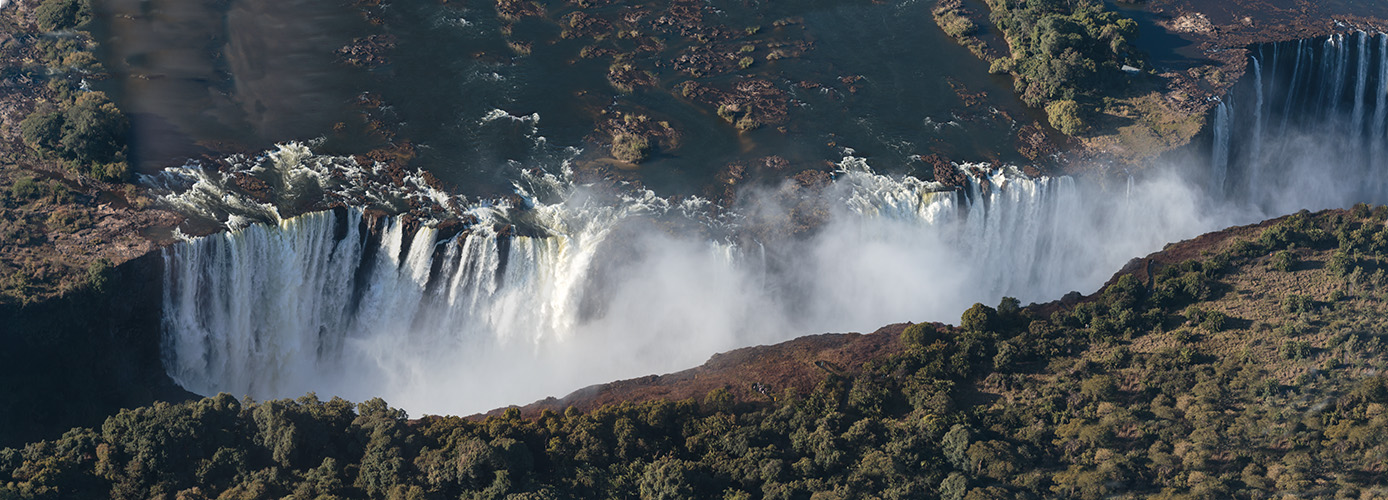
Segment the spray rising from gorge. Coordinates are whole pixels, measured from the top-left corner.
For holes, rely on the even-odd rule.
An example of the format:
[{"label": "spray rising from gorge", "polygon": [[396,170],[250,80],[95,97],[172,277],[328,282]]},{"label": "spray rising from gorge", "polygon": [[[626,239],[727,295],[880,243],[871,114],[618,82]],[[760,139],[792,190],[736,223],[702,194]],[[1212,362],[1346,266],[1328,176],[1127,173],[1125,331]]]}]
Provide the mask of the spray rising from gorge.
[{"label": "spray rising from gorge", "polygon": [[[786,220],[792,212],[775,190],[747,193],[730,214],[715,215],[697,198],[677,204],[646,191],[618,193],[576,185],[563,173],[524,173],[515,184],[524,206],[471,202],[423,188],[403,191],[369,183],[373,171],[346,159],[315,156],[299,145],[244,161],[261,178],[276,179],[285,198],[268,205],[241,200],[212,172],[189,170],[168,174],[184,180],[166,199],[237,228],[166,250],[165,355],[169,375],[192,391],[207,394],[224,391],[264,398],[297,396],[309,390],[357,399],[379,396],[414,412],[463,413],[565,393],[586,384],[692,366],[718,351],[815,332],[866,330],[899,321],[953,321],[967,305],[1010,295],[1028,302],[1054,299],[1071,290],[1092,291],[1127,261],[1171,241],[1296,210],[1384,200],[1383,163],[1372,153],[1384,145],[1387,36],[1359,34],[1255,48],[1248,78],[1216,109],[1208,162],[1195,169],[1183,164],[1156,166],[1133,178],[1029,178],[1008,167],[962,166],[969,182],[958,192],[917,178],[879,175],[862,158],[845,157],[831,186],[812,195],[826,215],[813,234],[797,238],[748,235],[762,221]],[[327,195],[357,206],[431,203],[441,215],[470,222],[461,228],[343,209],[280,219],[280,206],[293,206],[298,198]]]}]

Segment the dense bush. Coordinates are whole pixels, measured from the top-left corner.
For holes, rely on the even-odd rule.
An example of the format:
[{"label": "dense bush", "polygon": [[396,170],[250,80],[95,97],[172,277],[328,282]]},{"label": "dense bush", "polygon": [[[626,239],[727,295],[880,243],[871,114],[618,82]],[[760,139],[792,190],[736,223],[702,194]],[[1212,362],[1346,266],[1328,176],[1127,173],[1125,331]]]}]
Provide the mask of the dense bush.
[{"label": "dense bush", "polygon": [[26,144],[40,152],[51,153],[71,162],[76,171],[98,179],[110,181],[123,181],[128,175],[125,159],[126,151],[125,143],[129,124],[123,113],[101,92],[82,92],[63,111],[41,110],[32,113],[21,122],[21,135]]},{"label": "dense bush", "polygon": [[[1388,449],[1388,384],[1381,375],[1388,366],[1388,323],[1380,290],[1325,271],[1303,270],[1298,278],[1330,279],[1329,288],[1354,290],[1333,307],[1309,308],[1303,295],[1264,299],[1223,292],[1250,273],[1267,273],[1262,256],[1223,255],[1158,266],[1149,282],[1126,274],[1099,293],[1065,306],[1021,307],[1004,298],[996,310],[977,303],[963,314],[960,329],[937,324],[912,324],[901,333],[905,348],[873,357],[857,368],[809,370],[821,379],[813,390],[737,400],[734,387],[714,389],[700,399],[656,400],[523,418],[515,408],[483,420],[431,416],[414,422],[379,399],[357,405],[313,397],[255,403],[224,396],[122,411],[96,429],[75,429],[58,439],[0,451],[0,498],[807,498],[1273,498],[1278,497],[1365,498],[1374,496]],[[1277,224],[1287,246],[1313,232],[1338,227],[1368,267],[1388,255],[1371,251],[1374,235],[1351,236],[1364,228],[1380,232],[1384,218],[1334,221],[1332,215],[1289,219]],[[1245,330],[1229,313],[1272,303],[1271,323],[1323,334],[1279,339],[1268,325]],[[1306,259],[1330,258],[1329,242]],[[1200,325],[1200,338],[1179,325],[1184,320]]]},{"label": "dense bush", "polygon": [[35,20],[41,30],[52,31],[72,29],[84,24],[90,20],[91,12],[90,0],[44,0],[35,11]]},{"label": "dense bush", "polygon": [[30,114],[20,123],[21,136],[25,143],[35,149],[42,151],[49,151],[56,150],[62,147],[60,142],[63,136],[63,126],[64,118],[61,112],[40,110]]},{"label": "dense bush", "polygon": [[1289,272],[1293,270],[1297,263],[1296,257],[1289,250],[1282,250],[1273,254],[1271,261],[1271,267],[1276,270],[1285,272]]},{"label": "dense bush", "polygon": [[1068,135],[1077,135],[1087,131],[1089,127],[1084,121],[1081,114],[1080,106],[1075,100],[1065,99],[1052,102],[1045,107],[1050,124],[1055,128]]},{"label": "dense bush", "polygon": [[647,158],[651,150],[651,146],[647,138],[635,134],[623,133],[614,134],[612,145],[612,149],[613,157],[621,161],[632,163],[638,163]]},{"label": "dense bush", "polygon": [[1011,51],[1011,56],[993,61],[990,70],[995,73],[1012,72],[1015,78],[1016,90],[1028,105],[1044,108],[1052,125],[1064,133],[1073,135],[1087,132],[1085,102],[1096,104],[1102,96],[1128,84],[1128,75],[1121,70],[1123,65],[1144,66],[1131,44],[1137,35],[1137,23],[1103,7],[1103,3],[1089,0],[987,0],[993,22],[1005,36]]}]

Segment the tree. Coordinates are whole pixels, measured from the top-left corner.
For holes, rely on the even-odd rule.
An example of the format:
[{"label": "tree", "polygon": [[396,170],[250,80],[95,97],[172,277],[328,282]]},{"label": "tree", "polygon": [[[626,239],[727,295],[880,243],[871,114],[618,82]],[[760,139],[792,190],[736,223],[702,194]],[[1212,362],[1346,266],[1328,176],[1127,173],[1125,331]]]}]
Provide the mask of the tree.
[{"label": "tree", "polygon": [[940,338],[940,334],[938,330],[934,325],[926,323],[917,323],[906,327],[903,331],[901,336],[903,343],[909,346],[924,346],[932,343]]},{"label": "tree", "polygon": [[640,498],[644,500],[657,500],[695,498],[698,480],[698,473],[695,464],[666,456],[658,459],[647,466],[639,481],[639,488]]},{"label": "tree", "polygon": [[101,258],[89,264],[87,271],[87,284],[90,289],[99,293],[106,292],[106,287],[110,280],[114,267],[109,259]]},{"label": "tree", "polygon": [[1073,100],[1066,99],[1052,102],[1046,106],[1046,110],[1050,124],[1058,130],[1067,135],[1078,135],[1090,129],[1082,118],[1079,104]]},{"label": "tree", "polygon": [[46,0],[36,9],[36,22],[41,29],[48,31],[71,29],[86,23],[91,17],[91,8],[88,0]]},{"label": "tree", "polygon": [[1273,269],[1285,272],[1290,272],[1296,267],[1297,261],[1296,257],[1289,250],[1282,250],[1275,253],[1271,260],[1271,266]]},{"label": "tree", "polygon": [[941,448],[945,456],[958,470],[969,470],[967,451],[972,439],[972,431],[965,424],[956,424],[942,437]]},{"label": "tree", "polygon": [[37,111],[26,117],[20,124],[22,140],[32,148],[41,152],[56,150],[61,146],[60,142],[64,123],[64,117],[62,113],[53,111]]},{"label": "tree", "polygon": [[967,330],[977,332],[990,332],[994,331],[997,325],[997,311],[980,303],[976,303],[961,316],[961,327]]},{"label": "tree", "polygon": [[75,103],[65,113],[60,141],[66,156],[83,163],[105,163],[123,160],[124,142],[129,123],[121,112],[102,92],[90,92],[79,96]]},{"label": "tree", "polygon": [[954,472],[949,475],[941,483],[939,487],[941,498],[947,500],[963,500],[964,496],[967,491],[968,482],[966,477],[962,473]]}]

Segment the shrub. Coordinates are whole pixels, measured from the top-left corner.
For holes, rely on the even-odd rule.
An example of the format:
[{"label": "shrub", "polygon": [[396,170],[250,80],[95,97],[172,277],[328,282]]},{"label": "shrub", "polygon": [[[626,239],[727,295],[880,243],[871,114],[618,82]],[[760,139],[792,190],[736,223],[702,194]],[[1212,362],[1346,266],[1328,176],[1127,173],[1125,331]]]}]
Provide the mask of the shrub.
[{"label": "shrub", "polygon": [[1281,347],[1279,351],[1282,357],[1286,359],[1293,360],[1305,359],[1310,356],[1311,347],[1309,342],[1305,341],[1287,340]]},{"label": "shrub", "polygon": [[57,231],[67,233],[73,233],[87,226],[91,223],[90,219],[83,213],[69,208],[64,207],[56,210],[50,213],[45,222],[46,227],[51,231]]},{"label": "shrub", "polygon": [[1292,314],[1297,314],[1311,312],[1315,309],[1315,301],[1308,296],[1297,294],[1291,294],[1284,298],[1282,302],[1282,308],[1285,313]]},{"label": "shrub", "polygon": [[41,193],[41,186],[31,177],[24,177],[15,181],[11,186],[10,193],[12,198],[17,199],[30,199],[38,197]]},{"label": "shrub", "polygon": [[28,146],[36,150],[43,152],[55,150],[61,146],[60,142],[62,135],[64,121],[63,114],[58,112],[35,111],[20,122],[21,137]]},{"label": "shrub", "polygon": [[1208,332],[1213,333],[1223,331],[1227,326],[1227,318],[1226,314],[1220,311],[1209,311],[1204,314],[1200,324],[1201,328]]},{"label": "shrub", "polygon": [[954,38],[959,38],[972,35],[977,32],[977,25],[970,20],[953,12],[948,13],[940,16],[938,23],[945,33]]},{"label": "shrub", "polygon": [[[717,110],[717,115],[730,123],[734,122],[737,114],[740,108],[735,104],[720,104]],[[685,86],[687,90],[690,86]]]},{"label": "shrub", "polygon": [[63,147],[65,156],[83,163],[107,163],[123,159],[124,142],[128,123],[122,112],[99,91],[82,94],[71,107],[65,112],[60,143]]},{"label": "shrub", "polygon": [[1326,265],[1327,270],[1340,277],[1348,276],[1357,266],[1354,260],[1349,253],[1343,250],[1336,250],[1331,256]]},{"label": "shrub", "polygon": [[129,168],[127,163],[123,161],[118,161],[109,163],[95,164],[91,165],[88,171],[88,175],[96,179],[108,182],[125,182],[129,177]]},{"label": "shrub", "polygon": [[101,258],[89,264],[86,275],[88,288],[99,293],[106,291],[106,287],[110,280],[114,267],[109,259]]},{"label": "shrub", "polygon": [[1089,127],[1082,118],[1079,104],[1075,101],[1066,99],[1053,102],[1047,105],[1045,109],[1051,125],[1064,134],[1074,136],[1087,131]]},{"label": "shrub", "polygon": [[963,313],[961,320],[961,327],[968,331],[979,332],[991,332],[995,330],[997,322],[997,312],[992,308],[976,302],[972,307]]},{"label": "shrub", "polygon": [[1271,261],[1272,268],[1279,271],[1288,272],[1293,270],[1297,263],[1296,257],[1289,250],[1282,250],[1275,253],[1272,258]]},{"label": "shrub", "polygon": [[613,136],[612,152],[613,157],[621,161],[632,163],[639,163],[647,158],[651,148],[648,140],[644,137],[638,135],[625,133],[619,133]]}]

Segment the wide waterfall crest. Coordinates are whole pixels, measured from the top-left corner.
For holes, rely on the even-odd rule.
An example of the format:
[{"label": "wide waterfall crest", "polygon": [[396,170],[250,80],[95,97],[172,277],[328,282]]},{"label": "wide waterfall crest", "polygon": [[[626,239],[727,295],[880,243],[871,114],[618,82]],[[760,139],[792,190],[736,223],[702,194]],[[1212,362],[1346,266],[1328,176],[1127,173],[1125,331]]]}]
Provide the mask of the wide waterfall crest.
[{"label": "wide waterfall crest", "polygon": [[[232,229],[242,228],[253,222],[274,224],[291,215],[315,210],[335,203],[377,208],[396,213],[413,210],[431,219],[460,216],[477,207],[476,203],[470,204],[464,196],[450,194],[433,185],[422,170],[392,174],[386,165],[378,162],[363,166],[355,158],[315,154],[304,143],[292,142],[278,145],[275,149],[255,156],[238,154],[225,158],[223,168],[194,161],[177,168],[166,169],[154,175],[142,175],[140,181],[157,194],[157,202],[189,216]],[[268,198],[262,201],[246,192],[246,184],[257,184]]]},{"label": "wide waterfall crest", "polygon": [[[202,395],[223,391],[263,398],[286,397],[309,391],[358,398],[383,394],[413,410],[465,412],[576,389],[576,385],[694,365],[715,352],[751,343],[778,341],[806,331],[865,328],[920,314],[923,305],[900,289],[937,283],[941,296],[924,307],[938,318],[1001,292],[1039,299],[1036,282],[1061,269],[1051,260],[1078,241],[1050,237],[1044,218],[1076,189],[1072,179],[1029,179],[1013,168],[968,167],[970,182],[958,192],[917,178],[877,175],[861,160],[848,159],[824,194],[838,215],[807,242],[767,240],[747,249],[734,243],[737,219],[711,216],[705,199],[672,201],[645,191],[614,193],[573,185],[568,174],[528,173],[515,185],[527,208],[487,204],[469,212],[475,222],[453,234],[400,217],[369,216],[355,208],[316,212],[194,239],[165,250],[165,360],[172,378]],[[965,267],[1007,270],[979,280],[927,260],[894,269],[881,266],[900,259],[904,252],[948,252]],[[525,383],[483,387],[461,383],[499,374],[521,377]],[[842,244],[866,251],[857,256],[838,253]],[[669,227],[703,227],[688,234]],[[967,279],[982,287],[960,291]]]}]

